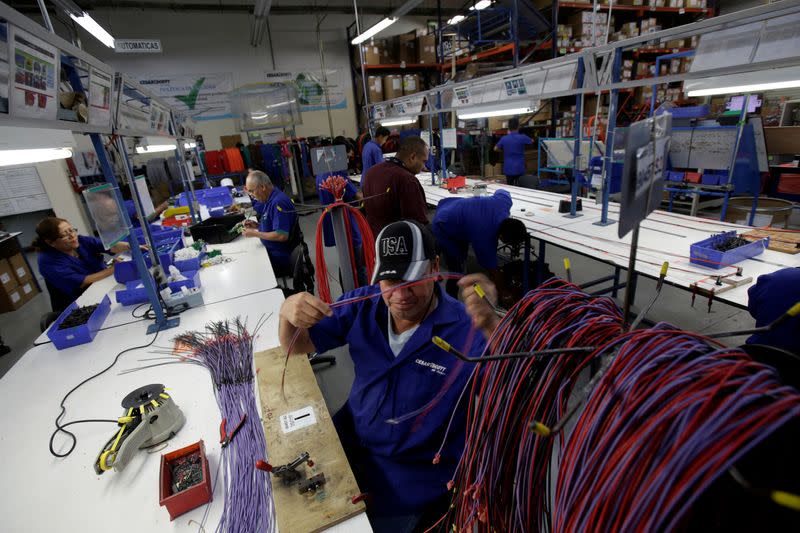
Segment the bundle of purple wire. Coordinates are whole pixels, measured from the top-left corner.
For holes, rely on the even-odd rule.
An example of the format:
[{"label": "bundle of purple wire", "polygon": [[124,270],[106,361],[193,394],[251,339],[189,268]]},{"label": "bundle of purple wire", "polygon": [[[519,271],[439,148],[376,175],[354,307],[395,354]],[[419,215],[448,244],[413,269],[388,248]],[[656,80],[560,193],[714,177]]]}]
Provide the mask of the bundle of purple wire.
[{"label": "bundle of purple wire", "polygon": [[229,435],[244,416],[244,422],[239,430],[221,452],[222,483],[224,494],[224,510],[215,531],[236,532],[272,532],[277,530],[270,481],[253,467],[255,462],[266,456],[266,441],[258,411],[254,387],[255,375],[253,368],[253,339],[264,321],[259,321],[252,333],[248,332],[246,325],[237,317],[234,321],[221,321],[208,324],[204,332],[188,332],[176,337],[175,342],[190,352],[189,359],[207,368],[212,378],[215,394],[222,418],[226,423],[226,431]]}]

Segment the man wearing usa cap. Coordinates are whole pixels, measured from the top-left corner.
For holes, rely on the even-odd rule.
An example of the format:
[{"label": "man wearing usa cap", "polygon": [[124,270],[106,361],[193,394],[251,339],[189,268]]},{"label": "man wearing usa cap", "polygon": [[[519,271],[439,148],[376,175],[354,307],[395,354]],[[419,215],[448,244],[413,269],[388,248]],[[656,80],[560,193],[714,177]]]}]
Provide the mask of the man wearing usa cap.
[{"label": "man wearing usa cap", "polygon": [[[496,292],[485,276],[467,276],[460,281],[466,306],[445,293],[436,281],[440,263],[432,234],[417,222],[405,220],[386,225],[376,240],[376,265],[371,285],[346,293],[339,301],[367,297],[361,300],[332,308],[311,294],[301,293],[287,299],[280,310],[280,341],[286,350],[299,330],[293,353],[324,352],[348,343],[355,370],[355,378],[347,404],[333,419],[357,477],[361,490],[371,495],[368,511],[375,531],[410,531],[447,498],[447,482],[451,480],[464,446],[465,408],[458,407],[446,441],[443,435],[473,369],[431,343],[432,336],[439,336],[455,347],[473,356],[480,355],[499,320],[490,306],[474,293],[474,283],[480,282],[491,301],[496,301]],[[428,406],[423,415],[405,420],[403,416]],[[432,462],[441,445],[441,453],[437,465]],[[441,398],[431,403],[442,392]]]}]

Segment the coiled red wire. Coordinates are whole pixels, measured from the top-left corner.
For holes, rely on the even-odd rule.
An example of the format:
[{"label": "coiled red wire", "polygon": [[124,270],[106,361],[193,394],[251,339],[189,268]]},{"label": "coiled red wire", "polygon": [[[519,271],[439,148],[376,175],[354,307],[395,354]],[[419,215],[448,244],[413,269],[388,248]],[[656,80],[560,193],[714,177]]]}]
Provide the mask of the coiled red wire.
[{"label": "coiled red wire", "polygon": [[325,217],[335,208],[340,208],[344,210],[343,216],[347,243],[336,243],[337,246],[347,245],[355,288],[359,286],[355,253],[352,240],[352,228],[349,214],[353,215],[362,238],[362,253],[367,272],[367,279],[371,279],[375,261],[375,249],[374,236],[370,227],[366,220],[359,210],[343,201],[343,196],[347,181],[341,176],[330,176],[319,185],[334,196],[335,202],[331,204],[324,210],[317,223],[316,232],[316,277],[319,298],[327,303],[331,303],[331,298],[327,266],[324,255],[323,226]]}]

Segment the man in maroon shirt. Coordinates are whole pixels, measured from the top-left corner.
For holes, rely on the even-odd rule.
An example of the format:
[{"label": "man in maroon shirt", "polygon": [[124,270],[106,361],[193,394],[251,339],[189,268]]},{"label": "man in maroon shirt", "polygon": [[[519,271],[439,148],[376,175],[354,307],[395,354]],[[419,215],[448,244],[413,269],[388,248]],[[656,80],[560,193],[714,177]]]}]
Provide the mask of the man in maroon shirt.
[{"label": "man in maroon shirt", "polygon": [[416,176],[422,169],[429,156],[429,148],[419,136],[409,136],[402,141],[395,156],[370,168],[362,180],[364,201],[367,220],[375,236],[388,224],[405,219],[414,220],[424,225],[428,224],[427,209],[424,191]]}]

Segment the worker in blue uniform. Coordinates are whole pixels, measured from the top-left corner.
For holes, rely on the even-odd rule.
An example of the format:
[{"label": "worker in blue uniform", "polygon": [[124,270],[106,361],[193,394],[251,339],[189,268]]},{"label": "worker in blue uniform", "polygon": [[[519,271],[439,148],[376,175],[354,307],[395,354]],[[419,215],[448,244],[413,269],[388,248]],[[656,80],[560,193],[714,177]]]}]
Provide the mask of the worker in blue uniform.
[{"label": "worker in blue uniform", "polygon": [[129,244],[121,241],[107,250],[100,239],[88,236],[78,235],[78,231],[65,219],[54,217],[47,217],[39,222],[36,227],[36,237],[32,246],[39,251],[38,260],[39,271],[44,278],[50,295],[53,311],[61,311],[76,299],[92,284],[113,275],[114,267],[106,265],[104,254],[114,254],[130,250]]},{"label": "worker in blue uniform", "polygon": [[363,189],[364,178],[370,168],[384,161],[382,147],[391,134],[387,127],[379,126],[375,132],[375,138],[367,142],[362,149],[362,179],[361,183]]},{"label": "worker in blue uniform", "polygon": [[[410,531],[430,524],[420,523],[423,516],[436,516],[439,504],[449,504],[447,487],[463,450],[465,435],[465,408],[456,409],[458,398],[474,369],[431,343],[432,336],[439,336],[461,351],[477,357],[500,320],[487,302],[476,295],[473,283],[479,282],[492,302],[497,301],[495,288],[484,275],[462,277],[464,305],[446,294],[435,280],[440,267],[434,239],[428,229],[413,221],[405,220],[392,223],[381,231],[376,242],[376,263],[371,286],[360,288],[343,295],[338,302],[360,297],[365,299],[333,308],[308,292],[290,296],[281,307],[279,333],[282,348],[293,353],[324,352],[348,344],[355,368],[355,379],[346,405],[333,418],[362,491],[369,494],[368,511],[374,531]],[[402,416],[427,407],[422,418]],[[441,447],[437,462],[432,461]],[[451,431],[444,437],[449,422]]]},{"label": "worker in blue uniform", "polygon": [[[512,201],[510,194],[506,190],[500,189],[490,196],[467,198],[446,198],[438,204],[431,228],[436,238],[447,272],[463,273],[469,249],[471,245],[480,266],[489,271],[496,285],[501,283],[497,260],[498,239],[504,242],[517,242],[524,239],[525,235],[519,235],[520,224],[509,218]],[[455,297],[459,293],[455,280],[447,280],[447,292]]]},{"label": "worker in blue uniform", "polygon": [[252,171],[247,175],[245,189],[252,197],[264,204],[263,211],[258,221],[247,220],[244,225],[243,236],[260,238],[266,249],[274,271],[279,275],[291,271],[290,256],[293,248],[298,244],[293,237],[299,234],[297,213],[291,201],[287,195],[275,187],[270,179],[263,171]]},{"label": "worker in blue uniform", "polygon": [[[748,310],[755,319],[757,328],[769,325],[800,301],[800,268],[786,268],[774,272],[759,276],[755,285],[748,289]],[[800,355],[800,315],[784,321],[773,330],[755,334],[748,338],[747,344],[762,344],[777,347]]]},{"label": "worker in blue uniform", "polygon": [[495,145],[494,150],[498,152],[503,152],[504,161],[503,164],[503,172],[506,177],[506,181],[508,185],[515,185],[520,177],[526,173],[526,168],[524,156],[525,147],[533,144],[532,139],[526,135],[519,133],[519,119],[513,116],[509,121],[507,134],[501,138],[499,142]]}]

